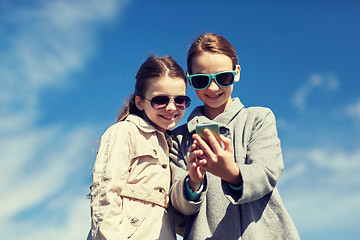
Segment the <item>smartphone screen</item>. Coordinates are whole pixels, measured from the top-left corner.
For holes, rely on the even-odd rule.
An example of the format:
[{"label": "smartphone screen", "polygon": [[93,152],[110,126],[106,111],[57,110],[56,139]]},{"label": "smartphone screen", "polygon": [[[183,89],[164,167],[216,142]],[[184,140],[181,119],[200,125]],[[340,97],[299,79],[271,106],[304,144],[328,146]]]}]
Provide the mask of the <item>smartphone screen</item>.
[{"label": "smartphone screen", "polygon": [[204,129],[209,129],[213,134],[220,144],[221,140],[220,139],[220,133],[219,124],[217,123],[211,123],[209,124],[205,124],[197,125],[196,128],[196,134],[197,134],[202,138],[205,140],[207,140],[207,138],[205,134],[204,133]]}]

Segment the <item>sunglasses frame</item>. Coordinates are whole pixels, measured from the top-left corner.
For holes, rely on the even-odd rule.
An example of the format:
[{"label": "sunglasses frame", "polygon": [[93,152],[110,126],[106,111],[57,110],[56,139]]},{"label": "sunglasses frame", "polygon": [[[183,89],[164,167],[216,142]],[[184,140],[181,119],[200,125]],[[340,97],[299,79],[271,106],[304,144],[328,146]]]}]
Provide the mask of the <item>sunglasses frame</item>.
[{"label": "sunglasses frame", "polygon": [[[172,99],[174,102],[175,107],[181,110],[184,110],[190,106],[191,100],[188,96],[184,95],[179,95],[171,98],[169,95],[157,95],[159,96],[155,96],[150,99],[143,97],[145,99],[149,101],[153,109],[158,110],[160,110],[166,108]],[[157,104],[153,102],[153,99],[158,97],[166,97],[168,98],[168,102],[166,103],[164,107],[156,108],[152,105]],[[183,108],[176,103],[175,99],[179,97],[184,97],[185,99],[185,104],[184,108]]]},{"label": "sunglasses frame", "polygon": [[[226,71],[213,74],[199,74],[189,75],[187,71],[187,77],[191,85],[194,89],[199,90],[206,89],[210,84],[212,79],[214,79],[215,82],[218,86],[223,87],[230,87],[235,82],[236,70],[236,69],[232,71]],[[232,73],[233,75],[233,80],[231,84],[226,86],[219,84],[216,78],[216,76],[224,73]],[[206,86],[202,88],[198,88],[194,87],[193,83],[192,80],[193,77],[197,77],[195,76],[204,76],[208,77],[208,82]],[[237,64],[236,67],[238,66]]]}]

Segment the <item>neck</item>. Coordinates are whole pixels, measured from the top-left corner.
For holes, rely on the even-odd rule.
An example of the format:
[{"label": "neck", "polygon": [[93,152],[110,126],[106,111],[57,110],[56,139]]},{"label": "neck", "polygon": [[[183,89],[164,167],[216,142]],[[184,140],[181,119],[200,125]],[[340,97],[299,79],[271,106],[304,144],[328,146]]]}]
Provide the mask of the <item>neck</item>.
[{"label": "neck", "polygon": [[211,108],[210,106],[206,105],[204,105],[204,115],[211,120],[212,120],[218,116],[219,115],[225,112],[228,106],[231,104],[232,100],[231,99],[219,107],[215,108]]},{"label": "neck", "polygon": [[204,115],[211,120],[212,120],[219,115],[225,111],[225,108],[215,108],[215,109],[210,107],[206,105],[204,105]]},{"label": "neck", "polygon": [[147,116],[144,111],[142,115],[143,119],[144,119],[149,123],[155,128],[160,131],[164,133],[166,132],[166,129],[161,128],[157,125],[152,122]]}]

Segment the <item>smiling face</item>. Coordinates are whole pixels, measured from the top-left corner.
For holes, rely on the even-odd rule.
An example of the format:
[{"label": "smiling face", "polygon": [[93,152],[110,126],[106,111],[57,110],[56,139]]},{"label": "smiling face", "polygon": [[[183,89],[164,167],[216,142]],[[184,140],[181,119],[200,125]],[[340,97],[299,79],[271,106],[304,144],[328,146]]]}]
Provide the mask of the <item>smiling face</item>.
[{"label": "smiling face", "polygon": [[[205,89],[200,90],[196,90],[196,94],[204,104],[204,115],[210,119],[214,119],[218,115],[226,111],[227,106],[231,104],[231,96],[233,88],[233,85],[228,87],[219,87],[212,78],[210,85]],[[230,71],[234,70],[232,61],[227,55],[204,52],[202,54],[194,56],[192,63],[191,70],[192,68],[192,74],[214,74],[219,72]],[[234,82],[238,82],[240,78],[240,68],[238,65],[236,69],[236,74]]]},{"label": "smiling face", "polygon": [[184,114],[185,110],[180,109],[176,107],[174,101],[170,100],[169,104],[165,108],[157,110],[151,106],[151,102],[146,99],[151,99],[156,96],[163,95],[169,96],[171,98],[178,96],[182,96],[186,95],[186,84],[184,79],[179,78],[159,77],[155,77],[149,80],[151,83],[144,95],[145,98],[141,98],[138,96],[136,96],[135,101],[137,107],[144,112],[146,116],[151,123],[156,128],[161,131],[169,130],[175,127],[176,124],[180,121]]}]

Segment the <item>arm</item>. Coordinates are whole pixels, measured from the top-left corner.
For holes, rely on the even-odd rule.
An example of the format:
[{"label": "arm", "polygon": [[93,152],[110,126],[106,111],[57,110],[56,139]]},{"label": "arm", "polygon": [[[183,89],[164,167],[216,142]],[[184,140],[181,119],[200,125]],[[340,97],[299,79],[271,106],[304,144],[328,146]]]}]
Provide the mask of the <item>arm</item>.
[{"label": "arm", "polygon": [[173,145],[170,151],[170,163],[172,174],[172,185],[170,191],[170,197],[172,204],[175,208],[181,212],[186,215],[190,215],[195,213],[198,211],[205,196],[207,188],[206,185],[206,177],[204,183],[203,190],[198,201],[192,201],[187,198],[185,190],[186,185],[186,179],[188,175],[187,169],[186,156],[188,149],[187,142],[190,140],[186,138],[188,134],[186,126],[181,129],[177,129],[177,133],[180,131],[181,134],[174,134],[173,137]]},{"label": "arm", "polygon": [[[203,157],[208,161],[205,166],[205,170],[221,178],[224,182],[223,186],[224,194],[228,196],[233,203],[247,203],[261,198],[272,191],[276,184],[283,169],[283,163],[280,144],[277,134],[275,118],[273,114],[269,109],[263,108],[253,108],[246,117],[246,124],[241,129],[241,133],[237,133],[236,139],[243,142],[234,142],[240,146],[245,144],[246,154],[245,164],[243,161],[235,161],[230,139],[221,135],[221,139],[224,144],[224,150],[209,130],[204,133],[208,136],[209,145],[197,135],[192,136],[198,142],[200,147],[203,151]],[[234,186],[238,186],[240,191],[234,190]]]},{"label": "arm", "polygon": [[100,147],[96,159],[93,171],[93,182],[91,194],[92,196],[91,206],[92,218],[92,229],[91,234],[94,239],[118,239],[121,235],[119,231],[122,220],[122,199],[120,195],[127,178],[127,171],[130,165],[130,157],[128,139],[125,133],[126,131],[118,125],[109,128],[104,134],[101,139]]},{"label": "arm", "polygon": [[207,162],[206,159],[201,159],[202,155],[202,150],[197,148],[197,144],[196,139],[191,146],[189,148],[186,160],[189,178],[186,179],[187,185],[186,185],[192,192],[199,191],[199,190],[202,185],[203,180],[205,176],[206,171],[205,168],[204,168]]},{"label": "arm", "polygon": [[284,167],[280,143],[277,133],[275,115],[268,109],[260,111],[254,111],[255,114],[252,114],[249,128],[248,139],[246,150],[246,157],[245,164],[238,164],[243,180],[243,194],[239,202],[240,203],[250,202],[261,198],[272,191],[275,187]]}]

